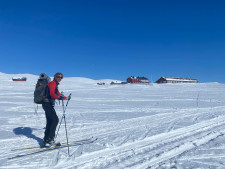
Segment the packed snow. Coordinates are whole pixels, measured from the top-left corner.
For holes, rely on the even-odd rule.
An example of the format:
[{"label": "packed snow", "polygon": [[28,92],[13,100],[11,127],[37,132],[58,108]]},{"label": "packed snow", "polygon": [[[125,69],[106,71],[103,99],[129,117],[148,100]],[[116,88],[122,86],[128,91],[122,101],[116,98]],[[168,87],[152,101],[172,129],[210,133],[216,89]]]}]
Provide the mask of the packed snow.
[{"label": "packed snow", "polygon": [[[0,152],[0,168],[54,168],[59,169],[63,168],[82,169],[126,169],[165,168],[225,168],[225,85],[218,83],[176,84],[139,84],[110,85],[111,80],[95,80],[79,77],[64,78],[59,85],[59,90],[64,92],[65,95],[73,94],[66,110],[66,118],[69,142],[93,137],[98,139],[94,142],[89,144],[82,144],[69,147],[70,153],[66,147],[43,152],[31,153],[33,149],[18,150],[12,151],[16,149],[41,145],[44,134],[46,122],[45,115],[41,105],[37,105],[33,103],[33,93],[38,76],[27,74],[8,74],[0,73],[0,102],[1,106],[0,117],[0,141],[1,145]],[[56,141],[66,142],[65,126],[63,121]],[[60,120],[63,114],[62,105],[57,103],[55,107]],[[11,80],[13,76],[20,77],[27,77],[27,82],[15,82]],[[107,83],[105,85],[97,85],[99,81]]]}]

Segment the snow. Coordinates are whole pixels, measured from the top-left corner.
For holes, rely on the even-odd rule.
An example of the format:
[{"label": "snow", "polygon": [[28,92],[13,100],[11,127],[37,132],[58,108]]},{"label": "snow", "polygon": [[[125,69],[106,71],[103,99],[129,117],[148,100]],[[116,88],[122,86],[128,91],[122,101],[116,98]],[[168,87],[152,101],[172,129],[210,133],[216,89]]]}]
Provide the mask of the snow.
[{"label": "snow", "polygon": [[[109,85],[110,82],[115,80],[108,79],[104,80],[96,80],[80,77],[76,77],[64,78],[59,86],[60,91],[63,91],[65,95],[72,93],[72,98],[68,105],[66,112],[66,120],[67,124],[69,141],[73,141],[88,138],[92,136],[99,139],[93,143],[70,147],[70,157],[67,148],[63,148],[25,156],[18,158],[13,158],[33,150],[25,150],[11,151],[14,149],[25,147],[40,146],[44,135],[45,119],[44,112],[40,104],[36,114],[35,111],[36,106],[33,102],[33,92],[38,76],[29,74],[8,74],[0,73],[0,102],[1,106],[0,117],[0,141],[1,145],[0,152],[0,168],[75,168],[82,169],[90,168],[101,169],[106,168],[115,169],[174,168],[225,168],[225,85],[218,83],[180,84],[161,84],[145,85],[141,84]],[[56,141],[66,142],[64,123],[63,122]],[[12,76],[27,77],[27,82],[12,82]],[[60,120],[63,112],[61,105],[56,105],[56,110]],[[106,85],[100,86],[96,84],[100,81],[106,83]]]}]

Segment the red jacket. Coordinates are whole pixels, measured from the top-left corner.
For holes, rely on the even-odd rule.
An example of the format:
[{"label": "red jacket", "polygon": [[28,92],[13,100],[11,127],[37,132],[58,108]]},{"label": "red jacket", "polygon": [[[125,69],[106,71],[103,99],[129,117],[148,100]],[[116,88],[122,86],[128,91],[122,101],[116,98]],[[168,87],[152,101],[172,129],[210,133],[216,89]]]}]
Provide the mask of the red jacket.
[{"label": "red jacket", "polygon": [[[58,87],[59,83],[54,80],[48,83],[48,87],[49,91],[48,90],[49,93],[47,95],[49,94],[51,98],[56,99],[60,99],[58,98],[62,95],[61,94],[58,89]],[[65,95],[64,98],[65,99],[66,99]]]}]

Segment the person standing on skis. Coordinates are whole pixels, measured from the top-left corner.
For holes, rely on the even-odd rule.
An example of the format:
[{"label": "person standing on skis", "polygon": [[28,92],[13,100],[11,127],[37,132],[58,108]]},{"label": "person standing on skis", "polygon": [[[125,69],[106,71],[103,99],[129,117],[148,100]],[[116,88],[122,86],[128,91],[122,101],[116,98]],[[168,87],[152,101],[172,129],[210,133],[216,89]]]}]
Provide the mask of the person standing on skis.
[{"label": "person standing on skis", "polygon": [[69,99],[59,92],[58,87],[59,84],[63,78],[63,74],[61,73],[56,73],[54,76],[54,80],[48,83],[46,87],[45,94],[46,98],[44,100],[42,104],[43,109],[44,109],[46,117],[46,128],[44,133],[44,137],[43,142],[44,140],[44,146],[50,146],[54,144],[55,142],[54,137],[55,139],[55,133],[57,125],[58,125],[59,119],[54,108],[55,104],[55,99],[61,100],[65,100]]}]

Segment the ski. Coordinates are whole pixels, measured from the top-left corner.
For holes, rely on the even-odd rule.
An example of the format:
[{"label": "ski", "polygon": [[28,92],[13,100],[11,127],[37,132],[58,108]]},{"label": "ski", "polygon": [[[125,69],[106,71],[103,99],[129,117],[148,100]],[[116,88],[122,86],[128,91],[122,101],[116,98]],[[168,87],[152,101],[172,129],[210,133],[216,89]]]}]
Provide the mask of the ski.
[{"label": "ski", "polygon": [[70,146],[75,146],[87,144],[90,144],[96,141],[97,139],[98,138],[94,138],[92,139],[88,139],[81,141],[77,141],[73,143],[60,145],[61,146],[54,146],[42,148],[35,150],[33,150],[33,151],[18,155],[14,157],[9,158],[9,159],[13,159],[26,156],[35,154],[47,151],[58,149]]},{"label": "ski", "polygon": [[[32,149],[44,148],[48,148],[46,147],[42,146],[44,147],[40,146],[34,146],[32,147],[28,147],[13,149],[11,151],[25,150]],[[92,141],[90,140],[94,139],[93,135],[92,137],[85,139],[77,140],[70,143],[69,144],[77,143],[85,141]],[[63,143],[60,144],[62,145],[67,145],[67,142],[63,142]]]}]

